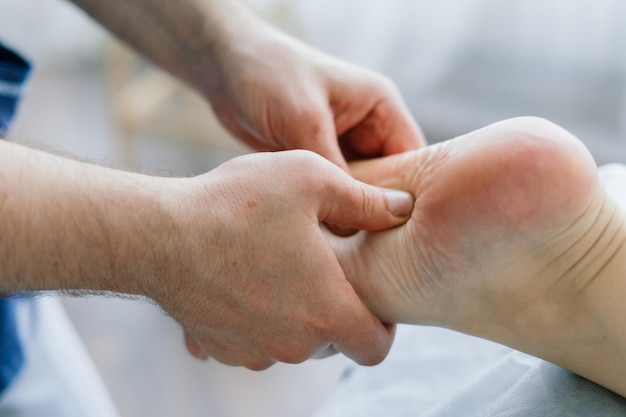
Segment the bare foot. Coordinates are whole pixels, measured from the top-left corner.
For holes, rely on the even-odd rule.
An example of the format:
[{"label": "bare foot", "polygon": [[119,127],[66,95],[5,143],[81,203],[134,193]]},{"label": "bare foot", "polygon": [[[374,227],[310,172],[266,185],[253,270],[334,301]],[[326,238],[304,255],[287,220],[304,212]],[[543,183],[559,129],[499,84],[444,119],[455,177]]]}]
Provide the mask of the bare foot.
[{"label": "bare foot", "polygon": [[[612,264],[626,239],[621,211],[607,198],[597,175],[596,165],[585,147],[572,135],[545,120],[533,118],[519,118],[501,122],[452,140],[420,150],[353,165],[356,178],[379,185],[414,192],[416,203],[411,219],[401,227],[378,233],[361,233],[349,238],[332,238],[333,244],[348,278],[369,307],[385,321],[443,326],[500,342],[559,364],[624,393],[624,383],[599,374],[590,357],[599,353],[616,354],[623,342],[613,328],[599,333],[598,322],[608,327],[615,313],[600,301],[611,296],[611,285],[624,286],[614,282]],[[588,353],[592,363],[583,363]]]}]

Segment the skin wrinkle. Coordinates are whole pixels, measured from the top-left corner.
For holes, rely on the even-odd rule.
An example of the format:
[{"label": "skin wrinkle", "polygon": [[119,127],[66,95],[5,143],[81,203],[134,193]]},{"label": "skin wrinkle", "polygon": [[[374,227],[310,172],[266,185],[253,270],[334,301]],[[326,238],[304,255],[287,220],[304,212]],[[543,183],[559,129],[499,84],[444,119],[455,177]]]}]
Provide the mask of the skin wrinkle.
[{"label": "skin wrinkle", "polygon": [[430,148],[432,149],[429,153],[424,152],[427,158],[420,162],[419,168],[411,172],[405,179],[407,185],[415,182],[415,178],[419,177],[420,179],[419,184],[415,191],[415,196],[416,200],[424,194],[424,191],[429,189],[428,184],[433,180],[432,175],[441,168],[448,160],[450,156],[449,152],[444,144],[437,144]]},{"label": "skin wrinkle", "polygon": [[[582,210],[581,214],[572,221],[561,228],[560,232],[553,237],[552,236],[552,240],[559,241],[564,239],[568,241],[572,240],[570,236],[565,236],[576,224],[580,223],[584,218],[588,216],[588,211],[593,208],[597,209],[598,213],[594,217],[594,223],[597,217],[601,215],[601,209],[602,203],[598,207],[594,207],[593,200],[588,204],[586,209]],[[570,246],[566,247],[564,252],[559,255],[563,255],[571,251],[573,247],[578,244],[578,239],[574,239]],[[591,229],[590,227],[585,233],[589,233]]]},{"label": "skin wrinkle", "polygon": [[[398,232],[402,240],[406,240],[407,247],[411,247],[422,254],[408,260],[411,265],[418,271],[424,271],[416,275],[415,281],[399,282],[390,278],[384,281],[384,285],[394,286],[399,293],[405,294],[404,299],[408,301],[407,305],[411,305],[410,299],[415,296],[422,297],[431,297],[442,284],[443,277],[441,262],[445,263],[449,261],[436,261],[435,258],[446,259],[446,249],[436,250],[437,256],[433,255],[432,246],[429,245],[429,250],[422,251],[423,242],[430,242],[428,229],[430,220],[421,210],[422,205],[421,201],[428,198],[433,172],[439,169],[447,161],[449,154],[446,148],[440,144],[429,147],[429,152],[418,152],[418,156],[408,154],[404,156],[394,156],[400,159],[408,158],[415,169],[401,171],[382,183],[376,179],[373,181],[374,185],[400,189],[405,191],[414,192],[408,185],[417,184],[415,194],[415,209],[405,228],[413,227],[417,230],[424,230],[425,237],[417,242],[406,234],[403,229]],[[368,174],[359,169],[359,162],[354,166],[356,177],[368,181]],[[397,265],[403,265],[407,260],[398,260]],[[364,267],[358,274],[363,275],[368,267]],[[368,265],[369,260],[365,259],[362,264]],[[397,166],[403,166],[406,164],[399,161]],[[427,267],[419,262],[428,262]],[[419,226],[420,222],[424,222],[424,226]],[[413,163],[413,158],[419,162]],[[407,264],[406,269],[411,268]],[[436,274],[431,273],[438,270]]]},{"label": "skin wrinkle", "polygon": [[[418,235],[418,242],[412,242],[419,254],[412,259],[417,270],[422,272],[416,278],[415,287],[422,296],[427,294],[433,292],[441,286],[447,285],[445,281],[446,275],[442,272],[456,263],[445,255],[449,250],[445,244],[442,246],[432,244],[426,216],[421,216],[417,212],[415,215],[415,229],[419,231],[427,231],[421,236]],[[422,261],[421,264],[416,263],[418,259]],[[420,222],[424,225],[420,227]]]},{"label": "skin wrinkle", "polygon": [[[360,188],[359,190],[361,206],[361,214],[358,218],[366,217],[366,213],[375,213],[377,208],[376,206],[376,202],[373,198],[369,198],[369,195],[365,188]],[[389,203],[385,197],[386,210],[390,209],[389,208]]]},{"label": "skin wrinkle", "polygon": [[[561,284],[562,280],[570,276],[575,269],[581,264],[589,261],[587,258],[594,249],[598,241],[601,239],[604,232],[610,225],[610,221],[608,219],[599,234],[596,225],[602,220],[603,214],[602,208],[605,204],[601,204],[599,210],[594,216],[592,223],[587,228],[582,235],[573,239],[573,243],[566,247],[566,248],[560,255],[547,265],[545,269],[552,269],[553,264],[563,262],[563,257],[570,255],[571,252],[579,252],[574,249],[583,242],[587,240],[592,233],[598,233],[598,235],[592,238],[593,242],[577,260],[561,273],[559,278],[552,284],[552,288]],[[563,232],[571,230],[570,226]],[[567,237],[568,241],[572,240],[572,237]],[[561,241],[557,238],[553,238],[552,241],[556,240]],[[578,220],[582,219],[583,214]]]},{"label": "skin wrinkle", "polygon": [[[584,271],[589,267],[589,264],[593,264],[595,259],[589,259],[590,256],[604,239],[608,230],[611,226],[613,214],[610,215],[609,218],[604,218],[602,211],[600,211],[591,226],[590,231],[592,230],[598,234],[592,238],[593,240],[587,249],[577,262],[576,262],[568,269],[564,275],[572,275],[576,278]],[[599,232],[596,227],[601,220],[605,224],[601,226]],[[589,284],[587,283],[578,291],[580,292]],[[587,233],[581,237],[581,240],[587,238]],[[573,272],[579,270],[576,274]]]},{"label": "skin wrinkle", "polygon": [[[573,264],[566,260],[567,257],[571,257],[571,253],[575,251],[575,247],[581,243],[590,232],[591,234],[592,227],[587,228],[582,235],[575,237],[568,236],[568,232],[570,232],[574,223],[561,230],[556,236],[550,239],[558,246],[565,242],[567,245],[564,250],[559,250],[558,256],[548,261],[537,274],[540,276],[544,276],[548,270],[561,269],[558,273],[559,278],[553,283],[549,289],[550,291],[559,284],[561,280],[565,279],[570,270],[583,258],[578,256],[573,262]],[[557,265],[564,262],[567,264],[566,269],[565,269]],[[597,221],[595,218],[600,215],[599,211],[594,217],[593,222]],[[587,216],[583,214],[577,221],[582,219]]]},{"label": "skin wrinkle", "polygon": [[[602,274],[605,269],[609,266],[625,244],[626,244],[626,240],[622,239],[618,244],[616,248],[612,249],[611,253],[608,258],[601,262],[600,266],[595,273],[591,274],[591,276],[584,285],[580,288],[579,293],[582,293],[590,287]],[[596,246],[604,236],[606,234],[607,230],[612,224],[614,220],[619,219],[623,220],[623,216],[616,210],[611,215],[607,222],[607,226],[603,230],[601,234],[592,246]],[[608,249],[616,239],[623,237],[623,222],[616,221],[621,226],[611,234],[612,235],[604,246]],[[605,248],[598,256],[606,255],[606,249]]]},{"label": "skin wrinkle", "polygon": [[[423,295],[424,295],[443,284],[445,286],[446,282],[441,282],[447,276],[442,272],[455,263],[448,259],[446,255],[449,249],[445,243],[441,247],[427,243],[428,251],[422,250],[423,243],[420,242],[430,242],[430,219],[428,214],[422,212],[423,202],[428,200],[432,187],[430,183],[433,179],[433,174],[442,168],[448,159],[449,155],[444,146],[440,146],[435,148],[431,154],[420,165],[420,169],[416,169],[412,175],[408,178],[408,184],[418,182],[415,192],[416,201],[415,205],[416,209],[409,222],[415,223],[416,230],[421,231],[425,234],[418,242],[414,242],[414,245],[421,254],[418,258],[429,263],[425,266],[421,265],[415,265],[420,271],[431,271],[427,273],[422,272],[419,277],[419,281],[416,286]],[[436,230],[432,233],[436,235],[440,235],[441,230]],[[414,180],[417,176],[421,177],[420,181]],[[431,272],[436,270],[436,275]],[[429,167],[425,170],[423,167]]]},{"label": "skin wrinkle", "polygon": [[[401,290],[405,295],[408,306],[414,304],[411,300],[416,298],[419,299],[430,299],[441,289],[442,285],[447,279],[439,268],[438,264],[429,253],[422,249],[422,244],[416,246],[419,254],[411,259],[405,265],[405,260],[399,260],[398,265],[401,265],[401,269],[405,269],[405,271],[398,271],[405,276],[410,276],[409,268],[412,266],[414,271],[418,271],[414,280],[409,280],[403,283]],[[428,317],[425,313],[417,324],[427,324],[428,321],[433,321],[434,317]],[[437,271],[436,275],[431,271]],[[429,240],[422,240],[423,243]],[[407,236],[404,240],[409,240]]]}]

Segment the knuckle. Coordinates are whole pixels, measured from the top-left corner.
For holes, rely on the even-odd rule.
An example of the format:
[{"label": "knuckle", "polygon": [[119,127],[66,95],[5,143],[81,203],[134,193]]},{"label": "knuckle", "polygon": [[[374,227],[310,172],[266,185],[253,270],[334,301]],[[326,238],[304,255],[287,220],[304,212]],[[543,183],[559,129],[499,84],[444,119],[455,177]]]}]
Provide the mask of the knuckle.
[{"label": "knuckle", "polygon": [[298,364],[303,362],[307,360],[312,355],[311,350],[305,347],[299,347],[295,348],[291,347],[293,348],[289,350],[284,350],[277,355],[277,360],[284,363],[293,364]]},{"label": "knuckle", "polygon": [[265,358],[258,358],[260,359],[255,359],[251,360],[244,364],[245,367],[253,371],[261,371],[265,370],[269,368],[276,363],[275,362],[275,361],[271,359]]},{"label": "knuckle", "polygon": [[331,120],[329,119],[331,118],[328,107],[314,102],[307,102],[292,110],[294,117],[300,125],[299,133],[301,133],[301,137],[292,139],[305,143],[318,142],[329,139],[326,136],[328,132],[325,128]]},{"label": "knuckle", "polygon": [[[378,208],[377,200],[372,190],[359,184],[353,184],[355,185],[348,186],[344,192],[334,192],[336,200],[337,206],[351,211],[350,215],[353,220],[358,222],[361,219],[369,219],[375,214]],[[337,187],[337,184],[332,184],[328,187]],[[358,226],[357,224],[352,226]]]},{"label": "knuckle", "polygon": [[324,179],[325,177],[324,173],[327,172],[328,167],[323,158],[314,152],[307,150],[298,149],[291,151],[293,156],[292,160],[293,174],[297,173],[299,181],[303,181],[303,185],[308,188],[316,185],[320,183],[320,179]]},{"label": "knuckle", "polygon": [[319,169],[321,165],[321,158],[319,155],[312,151],[304,149],[298,149],[291,151],[295,157],[295,162],[301,169],[306,171],[311,170],[315,171]]},{"label": "knuckle", "polygon": [[396,84],[392,79],[387,76],[382,74],[377,73],[373,74],[373,78],[374,82],[373,84],[378,90],[381,94],[399,94],[399,90]]},{"label": "knuckle", "polygon": [[289,160],[291,164],[295,167],[300,167],[299,171],[301,171],[310,168],[316,164],[316,154],[310,150],[302,149],[295,149],[284,152],[290,156]]},{"label": "knuckle", "polygon": [[375,211],[375,199],[369,189],[356,181],[351,179],[347,182],[342,181],[338,181],[336,177],[329,175],[325,179],[323,184],[325,194],[332,197],[333,205],[342,209],[346,209],[351,211],[350,215],[354,219],[358,219],[367,217]]},{"label": "knuckle", "polygon": [[299,335],[299,337],[294,337],[294,342],[287,343],[287,342],[276,345],[272,351],[276,360],[284,363],[295,364],[301,363],[309,359],[322,345],[322,343],[316,331]]},{"label": "knuckle", "polygon": [[372,191],[365,187],[359,187],[360,191],[361,207],[361,214],[363,218],[368,218],[376,213],[377,209],[376,199],[373,195]]},{"label": "knuckle", "polygon": [[339,320],[331,316],[318,323],[315,329],[315,335],[320,345],[327,345],[331,344],[336,341],[338,332],[340,325]]},{"label": "knuckle", "polygon": [[324,122],[327,116],[327,110],[320,106],[313,104],[302,107],[298,112],[298,117],[304,120],[310,125],[319,125]]}]

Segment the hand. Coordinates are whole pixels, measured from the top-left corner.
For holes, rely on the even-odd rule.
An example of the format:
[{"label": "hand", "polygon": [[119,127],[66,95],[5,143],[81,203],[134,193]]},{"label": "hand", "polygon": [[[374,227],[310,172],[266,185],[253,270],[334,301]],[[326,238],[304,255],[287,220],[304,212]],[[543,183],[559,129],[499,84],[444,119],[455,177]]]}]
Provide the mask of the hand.
[{"label": "hand", "polygon": [[[148,294],[181,323],[188,334],[187,344],[191,353],[199,357],[211,356],[223,363],[263,369],[278,361],[293,363],[303,361],[330,346],[362,364],[376,364],[386,355],[392,341],[393,327],[380,322],[362,303],[346,280],[333,251],[320,226],[320,222],[329,222],[361,229],[376,230],[397,226],[405,221],[412,208],[412,197],[407,193],[395,191],[384,192],[379,188],[360,183],[320,156],[306,151],[283,152],[248,155],[229,161],[208,174],[191,180],[193,185],[186,191],[188,199],[180,202],[181,215],[186,219],[180,238],[166,243],[172,246],[170,261],[177,268],[165,267],[167,280],[158,280]],[[185,250],[174,249],[180,243]]]},{"label": "hand", "polygon": [[257,150],[307,149],[322,155],[344,169],[348,169],[344,155],[350,160],[393,154],[416,148],[424,144],[423,137],[394,85],[382,76],[332,58],[276,30],[254,15],[242,2],[215,0],[185,0],[174,3],[155,0],[138,0],[115,3],[92,0],[73,0],[120,37],[152,61],[175,75],[206,96],[221,121],[232,133]]},{"label": "hand", "polygon": [[208,94],[209,100],[222,123],[234,134],[256,150],[308,149],[325,157],[347,171],[346,159],[351,160],[394,154],[424,146],[425,141],[419,128],[411,116],[395,86],[386,78],[370,71],[345,63],[324,54],[263,24],[240,25],[238,34],[229,36],[214,50],[218,65],[217,78]]}]

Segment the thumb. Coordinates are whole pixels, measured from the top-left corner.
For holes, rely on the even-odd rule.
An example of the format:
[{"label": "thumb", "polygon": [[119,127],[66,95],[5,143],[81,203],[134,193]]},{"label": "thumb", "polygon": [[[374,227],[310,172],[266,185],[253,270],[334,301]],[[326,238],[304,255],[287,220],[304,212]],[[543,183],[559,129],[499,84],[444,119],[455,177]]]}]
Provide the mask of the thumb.
[{"label": "thumb", "polygon": [[414,203],[413,195],[403,191],[382,188],[362,183],[346,174],[340,176],[323,188],[322,204],[318,213],[318,219],[323,222],[365,230],[382,230],[397,226],[406,222],[412,211]]}]

